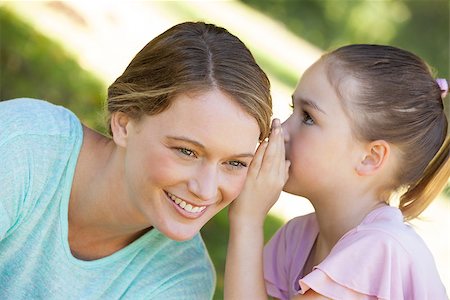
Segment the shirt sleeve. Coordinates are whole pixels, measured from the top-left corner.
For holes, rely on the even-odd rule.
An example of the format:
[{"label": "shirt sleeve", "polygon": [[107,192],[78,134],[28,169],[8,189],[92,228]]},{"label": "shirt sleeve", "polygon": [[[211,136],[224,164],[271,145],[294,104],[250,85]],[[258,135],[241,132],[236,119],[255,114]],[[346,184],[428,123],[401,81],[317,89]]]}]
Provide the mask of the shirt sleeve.
[{"label": "shirt sleeve", "polygon": [[266,289],[269,296],[279,299],[289,299],[289,289],[288,285],[289,281],[288,270],[285,266],[285,262],[287,245],[286,246],[287,224],[277,231],[273,237],[269,241],[264,248],[263,258],[264,262],[264,274]]},{"label": "shirt sleeve", "polygon": [[6,133],[12,129],[7,122],[7,116],[4,111],[0,111],[0,127],[2,132],[0,134],[0,240],[6,237],[19,222],[28,194],[29,188],[31,184],[30,167],[33,163],[32,150],[27,148],[20,138]]},{"label": "shirt sleeve", "polygon": [[73,132],[82,130],[78,120],[72,113],[65,109],[40,100],[23,98],[4,101],[0,102],[0,241],[12,233],[27,217],[33,210],[44,192],[50,195],[58,184],[67,161],[67,156],[70,155],[76,141],[75,137],[71,140]]},{"label": "shirt sleeve", "polygon": [[431,257],[426,253],[412,253],[418,248],[422,248],[421,244],[410,244],[411,248],[407,249],[404,244],[400,243],[393,237],[386,233],[378,231],[361,231],[346,237],[335,246],[328,257],[311,272],[300,280],[301,293],[305,293],[309,288],[327,297],[349,299],[446,299],[445,290],[442,289],[439,277],[436,272],[432,271],[432,265],[419,263],[419,260],[426,261]]}]

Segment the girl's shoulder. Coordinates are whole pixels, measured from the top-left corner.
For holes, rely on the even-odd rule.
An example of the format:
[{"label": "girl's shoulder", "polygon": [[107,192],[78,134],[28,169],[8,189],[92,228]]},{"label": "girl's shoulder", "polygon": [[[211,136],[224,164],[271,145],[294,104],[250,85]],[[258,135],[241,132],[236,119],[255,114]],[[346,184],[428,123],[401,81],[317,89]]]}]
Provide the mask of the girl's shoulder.
[{"label": "girl's shoulder", "polygon": [[[300,255],[305,249],[309,249],[314,243],[319,231],[319,227],[317,221],[315,213],[308,214],[296,217],[290,220],[279,229],[270,240],[265,247],[265,252],[270,252],[277,248],[282,249],[288,253],[296,253]],[[301,252],[300,249],[304,249]]]},{"label": "girl's shoulder", "polygon": [[281,227],[280,231],[283,231],[285,235],[288,235],[288,237],[297,236],[307,234],[317,235],[319,229],[315,213],[309,213],[309,214],[298,216],[288,221],[286,224]]},{"label": "girl's shoulder", "polygon": [[309,214],[293,218],[280,228],[271,238],[264,248],[264,252],[265,260],[270,260],[274,257],[282,258],[288,263],[292,260],[301,261],[305,260],[317,236],[319,230],[315,215],[315,213]]},{"label": "girl's shoulder", "polygon": [[315,267],[319,275],[333,280],[333,284],[329,283],[328,286],[335,286],[339,289],[346,287],[365,295],[374,295],[382,299],[441,299],[445,294],[445,290],[439,276],[433,256],[420,236],[409,226],[403,222],[402,214],[397,208],[389,207],[383,207],[372,212],[355,228],[351,230],[341,238],[324,261]]},{"label": "girl's shoulder", "polygon": [[293,218],[280,228],[265,246],[263,258],[264,260],[264,273],[266,288],[269,294],[274,297],[281,299],[288,299],[295,292],[293,288],[296,284],[298,276],[304,265],[310,252],[318,233],[318,225],[315,213],[309,214]]},{"label": "girl's shoulder", "polygon": [[368,214],[358,226],[342,237],[341,242],[347,240],[351,241],[362,240],[377,242],[378,245],[382,245],[399,248],[399,251],[404,252],[409,255],[417,255],[418,250],[428,252],[428,249],[422,239],[411,226],[404,222],[402,213],[397,207],[386,206],[377,209]]},{"label": "girl's shoulder", "polygon": [[366,253],[367,255],[372,254],[370,259],[365,259],[369,261],[372,259],[404,261],[405,266],[415,265],[425,263],[425,264],[434,263],[432,255],[422,238],[416,233],[414,229],[403,221],[403,217],[399,209],[394,207],[386,206],[375,210],[368,214],[359,225],[345,234],[338,242],[332,250],[330,256],[340,252],[353,251]]}]

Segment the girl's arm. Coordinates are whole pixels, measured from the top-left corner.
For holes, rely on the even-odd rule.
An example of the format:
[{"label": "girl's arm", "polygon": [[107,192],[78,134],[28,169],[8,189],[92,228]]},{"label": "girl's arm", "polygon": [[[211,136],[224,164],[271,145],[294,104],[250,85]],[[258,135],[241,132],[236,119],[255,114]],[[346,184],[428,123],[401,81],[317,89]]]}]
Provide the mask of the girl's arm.
[{"label": "girl's arm", "polygon": [[231,204],[229,209],[230,233],[225,274],[225,299],[267,299],[263,273],[263,248],[264,244],[263,233],[263,227],[265,216],[278,198],[288,175],[289,162],[285,161],[284,142],[280,121],[275,119],[272,126],[272,132],[268,142],[261,143],[256,152],[249,169],[243,190],[237,199]]}]

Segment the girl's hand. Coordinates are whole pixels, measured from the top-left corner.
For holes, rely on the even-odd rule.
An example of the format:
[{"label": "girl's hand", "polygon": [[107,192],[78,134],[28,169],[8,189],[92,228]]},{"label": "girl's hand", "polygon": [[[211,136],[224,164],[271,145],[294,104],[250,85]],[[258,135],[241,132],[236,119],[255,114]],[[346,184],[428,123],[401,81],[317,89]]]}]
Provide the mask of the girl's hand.
[{"label": "girl's hand", "polygon": [[284,137],[282,131],[281,124],[279,119],[274,119],[272,123],[272,130],[268,142],[265,141],[260,144],[250,165],[245,183],[242,191],[236,200],[234,200],[229,209],[229,218],[231,223],[236,222],[244,222],[248,224],[251,222],[262,225],[267,214],[277,200],[288,177],[288,170],[291,162],[285,160],[285,156]]},{"label": "girl's hand", "polygon": [[272,123],[272,130],[268,142],[261,143],[256,152],[248,171],[247,178],[242,191],[236,200],[231,204],[229,209],[230,229],[224,287],[224,296],[225,300],[234,299],[267,299],[263,273],[263,225],[266,215],[277,200],[288,177],[288,169],[291,162],[285,161],[284,140],[280,121],[276,118]]}]

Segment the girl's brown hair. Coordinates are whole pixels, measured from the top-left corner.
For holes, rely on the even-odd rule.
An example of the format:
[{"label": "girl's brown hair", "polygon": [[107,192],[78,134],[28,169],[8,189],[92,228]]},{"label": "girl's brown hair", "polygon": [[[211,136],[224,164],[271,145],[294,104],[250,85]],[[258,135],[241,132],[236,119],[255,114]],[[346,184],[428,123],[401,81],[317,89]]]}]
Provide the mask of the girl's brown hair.
[{"label": "girl's brown hair", "polygon": [[405,188],[406,192],[400,198],[399,206],[406,220],[412,219],[418,216],[442,190],[448,180],[450,174],[449,151],[449,140],[447,136],[447,118],[445,114],[440,88],[433,77],[429,66],[421,59],[412,53],[395,47],[378,45],[348,45],[333,51],[323,57],[327,67],[329,80],[336,89],[354,124],[354,132],[357,137],[367,141],[384,140],[396,147],[401,155],[398,169],[392,188]]},{"label": "girl's brown hair", "polygon": [[144,115],[152,115],[160,113],[169,107],[173,98],[180,93],[200,92],[215,88],[227,94],[237,101],[246,112],[257,120],[261,132],[260,137],[261,141],[269,135],[272,102],[270,92],[270,83],[265,73],[260,69],[251,53],[243,43],[236,37],[223,28],[201,22],[186,22],[174,26],[150,41],[134,58],[121,76],[109,87],[107,103],[109,131],[111,135],[110,120],[111,114],[115,112],[123,112],[137,120]]}]

